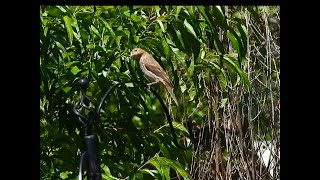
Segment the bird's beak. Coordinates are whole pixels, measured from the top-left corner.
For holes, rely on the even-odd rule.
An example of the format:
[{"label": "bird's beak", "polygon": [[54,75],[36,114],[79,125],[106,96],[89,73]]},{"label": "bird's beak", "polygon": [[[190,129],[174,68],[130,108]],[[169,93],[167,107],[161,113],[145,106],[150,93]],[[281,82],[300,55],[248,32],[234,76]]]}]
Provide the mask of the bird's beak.
[{"label": "bird's beak", "polygon": [[134,56],[133,55],[132,51],[130,54],[130,57]]}]

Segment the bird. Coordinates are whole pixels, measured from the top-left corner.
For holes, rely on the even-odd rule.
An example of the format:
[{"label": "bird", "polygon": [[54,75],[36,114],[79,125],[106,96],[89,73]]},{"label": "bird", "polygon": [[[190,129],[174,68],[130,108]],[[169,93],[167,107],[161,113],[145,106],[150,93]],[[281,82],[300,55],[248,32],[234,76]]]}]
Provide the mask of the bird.
[{"label": "bird", "polygon": [[140,68],[142,71],[147,77],[151,82],[147,84],[149,87],[154,84],[158,84],[159,83],[170,95],[174,101],[177,106],[178,106],[178,102],[176,97],[173,91],[173,85],[169,78],[168,74],[166,72],[161,66],[153,57],[151,54],[150,54],[145,50],[141,48],[135,48],[131,51],[130,56],[139,61]]}]

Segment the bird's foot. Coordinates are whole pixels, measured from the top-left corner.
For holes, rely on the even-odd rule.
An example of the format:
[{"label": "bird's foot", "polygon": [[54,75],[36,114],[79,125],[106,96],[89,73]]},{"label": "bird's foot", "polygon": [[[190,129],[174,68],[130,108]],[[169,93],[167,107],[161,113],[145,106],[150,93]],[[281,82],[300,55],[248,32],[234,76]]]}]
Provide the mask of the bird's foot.
[{"label": "bird's foot", "polygon": [[144,86],[145,91],[146,90],[150,90],[151,89],[150,85],[147,84],[147,86]]},{"label": "bird's foot", "polygon": [[158,79],[155,81],[147,84],[148,88],[146,89],[150,90],[151,89],[151,85],[153,85],[159,83],[160,81]]}]

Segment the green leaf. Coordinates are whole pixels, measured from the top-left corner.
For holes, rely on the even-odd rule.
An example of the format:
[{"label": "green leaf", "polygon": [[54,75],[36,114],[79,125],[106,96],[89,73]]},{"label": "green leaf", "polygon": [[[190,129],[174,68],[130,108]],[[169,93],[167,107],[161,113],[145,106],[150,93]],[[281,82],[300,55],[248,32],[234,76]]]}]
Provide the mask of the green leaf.
[{"label": "green leaf", "polygon": [[192,52],[191,61],[191,62],[188,69],[188,76],[191,77],[193,76],[194,66],[194,55]]},{"label": "green leaf", "polygon": [[75,76],[80,70],[77,66],[73,66],[71,70],[71,71]]},{"label": "green leaf", "polygon": [[237,40],[233,34],[234,33],[232,33],[229,31],[227,31],[227,35],[229,39],[230,39],[233,46],[235,50],[237,50],[238,53],[239,51],[239,44]]},{"label": "green leaf", "polygon": [[[237,26],[237,27],[241,35],[242,43],[244,47],[245,48],[243,48],[246,53],[247,50],[247,40],[248,34],[246,26],[242,24],[240,24],[239,20]],[[245,52],[244,54],[246,54]]]},{"label": "green leaf", "polygon": [[110,32],[112,37],[115,38],[116,36],[112,28],[108,22],[101,17],[98,18],[103,22],[105,26],[109,31]]},{"label": "green leaf", "polygon": [[179,30],[175,29],[175,30],[177,37],[178,38],[180,43],[184,49],[186,49],[182,38],[181,33]]},{"label": "green leaf", "polygon": [[144,169],[143,169],[139,170],[139,171],[145,174],[149,174],[153,177],[157,177],[155,175],[156,171],[154,170]]},{"label": "green leaf", "polygon": [[[173,121],[172,124],[175,129],[179,129],[179,130],[184,132],[188,134],[188,130],[185,128],[183,124],[176,122]],[[159,132],[162,128],[167,127],[169,127],[169,124],[168,123],[162,126],[153,132],[155,133]]]},{"label": "green leaf", "polygon": [[104,35],[103,40],[103,45],[106,46],[109,41],[110,36],[108,35]]},{"label": "green leaf", "polygon": [[116,43],[118,48],[120,49],[121,47],[120,48],[120,43],[122,36],[117,36],[116,39]]},{"label": "green leaf", "polygon": [[161,139],[160,141],[161,143],[160,145],[159,143],[160,151],[163,155],[163,156],[170,157],[170,153],[169,148],[164,144],[168,144],[168,142],[166,142]]},{"label": "green leaf", "polygon": [[185,27],[186,27],[188,32],[190,32],[197,40],[198,38],[193,28],[185,18],[184,23]]},{"label": "green leaf", "polygon": [[176,122],[172,122],[173,126],[175,129],[179,129],[179,130],[184,132],[187,133],[188,133],[188,131],[184,126],[183,124]]},{"label": "green leaf", "polygon": [[101,38],[101,35],[97,28],[94,26],[92,24],[90,29],[100,38]]},{"label": "green leaf", "polygon": [[70,17],[66,16],[63,17],[67,31],[68,36],[70,45],[72,45],[73,39],[73,31],[71,23],[72,25],[72,19]]},{"label": "green leaf", "polygon": [[141,22],[142,21],[140,17],[135,14],[131,14],[131,19],[135,22]]},{"label": "green leaf", "polygon": [[162,21],[161,21],[157,19],[156,21],[157,21],[163,33],[164,31],[165,33],[165,29],[163,24]]},{"label": "green leaf", "polygon": [[164,54],[167,56],[165,57],[169,57],[170,51],[169,45],[168,44],[165,38],[163,38],[161,42],[162,42],[162,47],[163,45]]},{"label": "green leaf", "polygon": [[218,75],[219,81],[220,86],[222,91],[224,91],[226,89],[228,81],[227,83],[227,77],[223,69],[221,71],[222,73]]},{"label": "green leaf", "polygon": [[173,44],[172,46],[167,40],[168,44],[170,44],[171,46],[170,45],[171,49],[175,47],[176,47],[181,50],[185,49],[183,45],[182,47],[183,40],[181,38],[181,33],[179,38],[177,35],[176,28],[172,25],[174,24],[169,23],[167,26],[168,34],[170,34],[172,38],[170,39],[174,42],[174,46]]},{"label": "green leaf", "polygon": [[110,9],[114,9],[116,7],[112,6],[102,6],[102,8],[106,10]]},{"label": "green leaf", "polygon": [[169,159],[164,157],[159,157],[157,156],[151,160],[150,163],[155,166],[161,175],[167,179],[171,179],[169,177],[170,167],[172,168],[182,176],[185,180],[189,180],[190,179],[187,172],[185,170],[183,165],[182,165],[177,161]]},{"label": "green leaf", "polygon": [[189,89],[188,93],[189,93],[190,100],[188,101],[193,101],[195,96],[196,96],[196,91],[194,87],[191,87],[193,88]]},{"label": "green leaf", "polygon": [[64,53],[68,53],[67,52],[65,48],[60,42],[56,41],[55,42],[58,48],[59,47]]},{"label": "green leaf", "polygon": [[211,28],[213,29],[213,26],[207,15],[207,12],[206,14],[205,10],[203,6],[198,6],[198,8],[203,17],[204,17]]},{"label": "green leaf", "polygon": [[157,157],[153,158],[150,162],[149,160],[149,163],[156,167],[162,178],[165,179],[169,180],[170,178],[170,167],[167,163],[167,162],[163,160],[163,159],[159,157]]},{"label": "green leaf", "polygon": [[45,108],[44,107],[45,103],[42,103],[41,98],[40,101],[40,110],[44,112],[45,112]]},{"label": "green leaf", "polygon": [[87,47],[85,48],[90,49],[92,49],[96,46],[93,44],[89,44],[85,46]]},{"label": "green leaf", "polygon": [[267,141],[271,141],[272,139],[272,137],[269,130],[266,134],[266,137],[265,137]]},{"label": "green leaf", "polygon": [[245,86],[250,89],[251,87],[251,85],[247,75],[245,73],[235,62],[236,62],[236,59],[232,57],[230,57],[226,55],[223,58],[223,63],[224,61],[227,65],[228,66],[235,70],[239,75],[244,82]]},{"label": "green leaf", "polygon": [[[241,39],[235,31],[230,27],[228,27],[229,31],[228,30],[227,35],[230,39],[231,36],[231,39],[229,40],[231,40],[233,45],[239,54],[241,56],[237,57],[239,58],[239,64],[241,64],[241,58],[245,57],[246,51],[243,46],[243,41],[242,43]],[[245,41],[246,43],[246,40]]]},{"label": "green leaf", "polygon": [[160,11],[162,9],[158,6],[153,6],[156,12],[157,17],[161,16],[160,15]]},{"label": "green leaf", "polygon": [[139,42],[139,38],[141,37],[137,36],[134,35],[134,40],[137,44]]},{"label": "green leaf", "polygon": [[142,129],[140,128],[144,125],[143,124],[140,117],[136,116],[133,116],[132,121],[134,125],[137,129]]},{"label": "green leaf", "polygon": [[181,10],[182,6],[174,6],[173,8],[175,13],[173,14],[175,14],[175,18],[178,18],[179,14]]},{"label": "green leaf", "polygon": [[63,90],[65,93],[68,93],[72,87],[68,86],[66,87],[64,87]]},{"label": "green leaf", "polygon": [[69,174],[72,174],[72,172],[66,171],[65,172],[61,172],[60,174],[60,178],[63,179],[67,179]]},{"label": "green leaf", "polygon": [[223,98],[221,101],[220,108],[224,108],[226,103],[228,100],[228,98]]},{"label": "green leaf", "polygon": [[124,15],[129,18],[131,17],[130,14],[130,10],[126,10],[128,11],[123,12]]},{"label": "green leaf", "polygon": [[74,56],[76,55],[72,52],[65,52],[62,54],[63,58],[63,59],[69,57],[70,56]]},{"label": "green leaf", "polygon": [[58,7],[53,7],[49,8],[45,11],[47,11],[49,15],[59,18],[63,16],[65,13],[61,11]]},{"label": "green leaf", "polygon": [[184,93],[185,92],[187,88],[185,84],[184,84],[180,86],[181,92]]},{"label": "green leaf", "polygon": [[198,8],[200,12],[206,20],[206,21],[208,24],[210,28],[211,34],[212,32],[212,37],[214,40],[214,44],[216,48],[220,53],[224,54],[224,49],[222,43],[219,39],[219,36],[214,26],[213,27],[213,22],[212,17],[213,15],[209,13],[209,11],[208,7],[204,8],[203,6],[198,6]]},{"label": "green leaf", "polygon": [[239,28],[240,33],[241,31],[244,32],[245,36],[243,37],[247,38],[248,34],[248,33],[247,29],[245,25],[241,24],[241,28]]},{"label": "green leaf", "polygon": [[111,175],[109,167],[105,165],[101,164],[102,170],[103,168],[104,173],[102,173],[102,178],[106,180],[118,180],[118,178],[116,178]]},{"label": "green leaf", "polygon": [[213,11],[212,11],[216,18],[218,19],[219,23],[222,23],[222,25],[227,25],[227,23],[225,19],[225,16],[220,6],[213,6]]},{"label": "green leaf", "polygon": [[232,16],[233,17],[235,17],[241,19],[241,15],[239,11],[237,11],[233,13]]},{"label": "green leaf", "polygon": [[177,161],[172,160],[165,158],[168,164],[184,178],[184,180],[188,180],[190,179],[188,174],[186,170],[185,172],[184,166]]}]

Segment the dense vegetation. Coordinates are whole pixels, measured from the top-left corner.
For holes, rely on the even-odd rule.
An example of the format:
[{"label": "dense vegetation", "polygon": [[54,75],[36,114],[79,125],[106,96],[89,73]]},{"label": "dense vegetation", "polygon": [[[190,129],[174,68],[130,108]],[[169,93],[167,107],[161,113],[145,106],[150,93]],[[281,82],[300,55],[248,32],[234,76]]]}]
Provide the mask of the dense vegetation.
[{"label": "dense vegetation", "polygon": [[[99,148],[104,179],[168,179],[172,178],[197,179],[279,179],[280,115],[280,7],[179,6],[41,6],[40,12],[40,116],[41,155],[40,166],[42,179],[76,179],[80,156],[83,146],[83,128],[77,121],[72,109],[80,94],[77,84],[80,78],[85,77],[91,82],[87,94],[98,102],[109,87],[118,82],[128,80],[146,81],[136,61],[128,56],[133,47],[141,47],[149,51],[168,72],[173,82],[175,93],[182,106],[178,110],[169,100],[167,103],[174,118],[176,133],[182,137],[190,135],[185,127],[186,121],[193,124],[192,135],[196,138],[192,149],[186,151],[178,150],[172,142],[172,137],[160,104],[152,94],[147,94],[138,86],[128,85],[113,92],[102,108],[101,116],[94,126],[99,137]],[[272,155],[268,166],[262,163],[258,142],[264,142],[268,148],[272,145]],[[165,100],[164,90],[155,87]],[[185,139],[179,137],[180,143]]]}]

